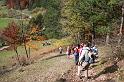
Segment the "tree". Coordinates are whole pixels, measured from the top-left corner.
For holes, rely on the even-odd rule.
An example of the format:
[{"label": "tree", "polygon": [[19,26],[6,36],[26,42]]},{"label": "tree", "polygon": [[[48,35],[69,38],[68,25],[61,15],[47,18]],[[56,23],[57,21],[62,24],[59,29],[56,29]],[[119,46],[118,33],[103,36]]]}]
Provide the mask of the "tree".
[{"label": "tree", "polygon": [[44,27],[44,24],[43,26],[44,22],[43,16],[40,12],[36,17],[34,17],[29,21],[30,27],[32,32],[29,34],[37,36],[42,36],[43,35],[42,31]]},{"label": "tree", "polygon": [[18,36],[19,32],[19,28],[15,22],[13,22],[9,24],[7,28],[6,27],[2,34],[2,38],[6,41],[9,43],[7,44],[11,44],[9,45],[13,46],[17,56],[17,59],[20,65],[19,55],[17,49],[17,47],[19,43],[19,34]]},{"label": "tree", "polygon": [[16,0],[15,4],[16,2],[16,9],[20,9],[21,8],[20,5],[20,0]]},{"label": "tree", "polygon": [[28,8],[31,9],[32,9],[33,5],[36,1],[37,0],[28,0]]},{"label": "tree", "polygon": [[77,40],[79,40],[81,39],[79,38],[83,36],[81,36],[84,32],[85,34],[85,31],[89,29],[90,31],[90,25],[85,21],[83,16],[81,16],[81,13],[77,6],[78,4],[79,6],[79,0],[74,1],[76,0],[68,0],[66,1],[66,0],[61,2],[63,2],[61,9],[62,7],[61,12],[61,17],[62,15],[61,23],[64,31],[69,32],[67,33],[73,37],[74,36],[75,36],[75,40],[76,40],[78,41],[75,43],[77,43],[81,42]]},{"label": "tree", "polygon": [[123,27],[124,23],[123,25],[124,21],[124,4],[122,7],[122,13],[121,22],[119,34],[118,45],[120,45],[122,38],[122,31]]}]

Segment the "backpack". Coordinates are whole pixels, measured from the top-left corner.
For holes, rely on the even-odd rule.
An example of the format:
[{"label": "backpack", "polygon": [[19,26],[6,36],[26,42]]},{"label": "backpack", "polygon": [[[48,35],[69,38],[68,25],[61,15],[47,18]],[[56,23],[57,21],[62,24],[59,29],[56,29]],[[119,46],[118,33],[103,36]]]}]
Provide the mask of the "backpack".
[{"label": "backpack", "polygon": [[98,49],[96,48],[91,48],[94,53],[94,55],[98,55]]},{"label": "backpack", "polygon": [[90,53],[88,49],[87,55],[84,55],[81,60],[81,62],[85,62],[83,61],[90,63],[90,64],[95,62],[95,55],[93,54],[91,54],[91,58],[88,54]]},{"label": "backpack", "polygon": [[[85,61],[86,59],[85,55],[84,55],[81,60],[81,63]],[[80,51],[80,55],[81,54],[83,49]],[[89,51],[88,52],[89,54]]]},{"label": "backpack", "polygon": [[90,63],[94,63],[95,61],[95,56],[96,55],[92,54],[90,59],[89,62]]},{"label": "backpack", "polygon": [[74,47],[74,53],[78,53],[79,54],[80,49],[76,47],[75,49]]}]

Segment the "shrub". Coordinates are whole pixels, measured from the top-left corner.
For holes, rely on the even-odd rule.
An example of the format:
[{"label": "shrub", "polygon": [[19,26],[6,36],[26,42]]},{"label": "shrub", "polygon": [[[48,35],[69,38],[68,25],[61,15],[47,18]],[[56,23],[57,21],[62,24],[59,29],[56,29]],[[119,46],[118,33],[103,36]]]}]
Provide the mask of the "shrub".
[{"label": "shrub", "polygon": [[61,40],[57,40],[52,44],[55,46],[60,47],[58,46],[63,46],[70,45],[74,43],[74,40],[69,37],[68,38],[60,39]]},{"label": "shrub", "polygon": [[[2,35],[6,37],[5,39],[7,39],[5,40],[11,43],[18,43],[19,38],[18,34],[19,32],[19,28],[15,22],[12,22],[11,24],[10,22],[7,28],[4,29],[6,30],[4,30]],[[4,38],[4,37],[3,36],[3,38]]]}]

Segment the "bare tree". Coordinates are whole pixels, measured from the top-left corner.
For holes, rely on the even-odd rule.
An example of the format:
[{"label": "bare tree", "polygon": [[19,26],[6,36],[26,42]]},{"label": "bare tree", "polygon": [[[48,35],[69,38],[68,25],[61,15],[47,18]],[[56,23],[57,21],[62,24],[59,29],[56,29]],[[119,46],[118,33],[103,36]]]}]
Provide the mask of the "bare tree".
[{"label": "bare tree", "polygon": [[18,62],[20,63],[18,64],[21,64],[18,51],[17,52],[17,47],[18,46],[14,45],[14,50],[16,53],[17,57],[16,57]]},{"label": "bare tree", "polygon": [[119,35],[118,44],[120,46],[122,39],[122,32],[124,19],[124,4],[122,7],[122,12],[121,23]]},{"label": "bare tree", "polygon": [[[21,31],[22,37],[22,41],[23,41],[26,54],[27,58],[29,58],[29,57],[26,45],[26,34],[24,32],[24,27],[23,20],[22,21],[21,25],[22,27],[22,33]],[[21,14],[21,19],[24,19],[23,18],[23,14]],[[21,11],[22,13],[22,8],[21,7]]]},{"label": "bare tree", "polygon": [[16,9],[20,9],[20,0],[15,0],[16,5]]},{"label": "bare tree", "polygon": [[34,0],[29,0],[28,3],[28,7],[30,10],[34,2]]},{"label": "bare tree", "polygon": [[106,38],[106,45],[109,45],[109,40],[110,36],[109,35],[111,34],[107,33]]}]

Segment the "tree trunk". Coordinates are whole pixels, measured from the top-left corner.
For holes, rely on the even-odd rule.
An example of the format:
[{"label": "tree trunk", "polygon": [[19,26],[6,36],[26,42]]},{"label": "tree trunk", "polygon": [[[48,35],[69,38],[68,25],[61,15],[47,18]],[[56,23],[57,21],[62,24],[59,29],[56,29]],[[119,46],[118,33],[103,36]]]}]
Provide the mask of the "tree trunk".
[{"label": "tree trunk", "polygon": [[92,33],[92,43],[91,41],[92,47],[95,43],[94,42],[94,35]]},{"label": "tree trunk", "polygon": [[93,32],[92,30],[93,38],[94,40],[96,38],[95,27],[94,22],[92,26],[93,26]]},{"label": "tree trunk", "polygon": [[[25,34],[23,28],[24,28],[23,25],[23,20],[22,22],[22,41],[23,41],[26,54],[27,58],[29,58],[27,49],[26,44],[26,39]],[[22,20],[22,16],[21,14],[21,18]],[[22,13],[22,8],[21,11]]]},{"label": "tree trunk", "polygon": [[20,0],[16,0],[16,9],[20,9]]},{"label": "tree trunk", "polygon": [[109,40],[110,36],[109,38],[109,33],[107,33],[106,38],[106,45],[109,45]]},{"label": "tree trunk", "polygon": [[29,57],[30,59],[31,50],[30,46],[29,49]]},{"label": "tree trunk", "polygon": [[118,44],[120,46],[122,38],[122,31],[124,19],[124,6],[123,4],[122,11],[121,23],[119,35]]},{"label": "tree trunk", "polygon": [[17,61],[20,63],[18,64],[22,64],[20,62],[19,55],[17,49],[17,48],[14,44],[14,52],[15,50],[17,57]]},{"label": "tree trunk", "polygon": [[123,34],[119,34],[118,45],[119,47],[121,45],[122,35]]},{"label": "tree trunk", "polygon": [[34,1],[34,0],[29,0],[28,7],[30,10],[33,5]]},{"label": "tree trunk", "polygon": [[77,37],[77,44],[81,43],[80,42],[80,32],[78,32]]},{"label": "tree trunk", "polygon": [[27,52],[26,42],[24,40],[24,45],[27,58],[29,58],[28,51]]}]

